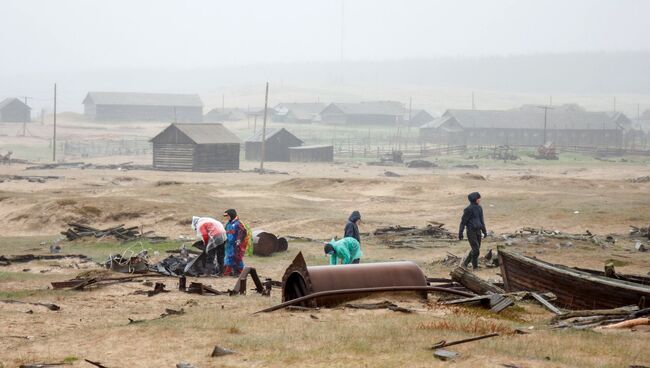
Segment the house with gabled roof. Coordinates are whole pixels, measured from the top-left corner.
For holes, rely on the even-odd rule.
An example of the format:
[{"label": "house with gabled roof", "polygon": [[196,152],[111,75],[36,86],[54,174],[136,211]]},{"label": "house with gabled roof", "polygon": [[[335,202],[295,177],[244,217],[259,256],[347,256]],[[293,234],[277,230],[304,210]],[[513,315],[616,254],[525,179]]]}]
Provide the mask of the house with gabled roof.
[{"label": "house with gabled roof", "polygon": [[171,122],[202,122],[203,116],[203,103],[197,94],[138,93],[122,92],[89,92],[83,101],[84,107],[84,114],[90,121],[148,121]]},{"label": "house with gabled roof", "polygon": [[149,141],[153,143],[153,168],[157,170],[210,172],[239,169],[240,147],[240,139],[221,124],[211,123],[175,123],[170,125]]}]

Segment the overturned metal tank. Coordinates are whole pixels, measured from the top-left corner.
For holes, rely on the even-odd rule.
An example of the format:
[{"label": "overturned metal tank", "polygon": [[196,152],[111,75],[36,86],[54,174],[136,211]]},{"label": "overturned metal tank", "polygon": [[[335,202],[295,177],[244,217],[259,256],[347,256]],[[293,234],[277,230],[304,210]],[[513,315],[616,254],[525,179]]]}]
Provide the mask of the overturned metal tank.
[{"label": "overturned metal tank", "polygon": [[288,248],[288,241],[284,238],[277,238],[274,234],[261,230],[253,231],[253,254],[260,256],[271,256],[274,252],[286,251]]},{"label": "overturned metal tank", "polygon": [[[426,277],[422,271],[415,263],[406,261],[399,262],[372,263],[329,266],[307,266],[302,253],[298,253],[291,265],[286,270],[282,280],[282,297],[285,302],[315,293],[329,291],[368,288],[407,287],[428,286]],[[304,306],[315,307],[326,306],[334,306],[350,300],[361,298],[371,294],[369,293],[342,294],[319,297],[300,304]],[[405,291],[401,292],[426,298],[426,292],[420,291]]]}]

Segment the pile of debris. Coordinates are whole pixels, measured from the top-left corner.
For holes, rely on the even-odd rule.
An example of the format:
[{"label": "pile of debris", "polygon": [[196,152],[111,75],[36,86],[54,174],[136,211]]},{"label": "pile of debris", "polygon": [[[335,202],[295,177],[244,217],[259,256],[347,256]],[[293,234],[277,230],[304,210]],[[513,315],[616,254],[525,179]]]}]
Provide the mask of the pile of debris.
[{"label": "pile of debris", "polygon": [[644,176],[640,177],[630,179],[626,180],[631,183],[646,183],[650,182],[650,176]]},{"label": "pile of debris", "polygon": [[582,234],[573,234],[552,230],[548,230],[541,228],[525,227],[513,233],[502,234],[501,238],[505,241],[506,245],[513,245],[518,243],[518,239],[525,239],[526,242],[530,244],[541,244],[546,243],[548,239],[565,240],[569,241],[568,243],[560,243],[559,246],[570,246],[574,245],[570,241],[587,241],[604,248],[612,245],[617,241],[612,235],[608,235],[604,238],[594,234],[587,230]]},{"label": "pile of debris", "polygon": [[377,228],[372,235],[379,237],[383,243],[392,248],[415,248],[419,245],[420,247],[434,239],[439,240],[453,240],[454,238],[451,232],[444,228],[444,224],[436,222],[431,222],[423,228],[419,228],[415,226],[400,226],[400,225]]},{"label": "pile of debris", "polygon": [[48,180],[56,180],[64,178],[60,176],[32,176],[10,175],[2,175],[0,178],[0,183],[8,181],[20,181],[22,180],[34,183],[44,183]]},{"label": "pile of debris", "polygon": [[503,145],[505,146],[497,146],[493,148],[493,152],[490,155],[491,158],[495,160],[501,160],[505,161],[512,160],[518,160],[519,158],[518,156],[514,154],[514,149],[507,145]]},{"label": "pile of debris", "polygon": [[90,226],[77,223],[69,223],[70,228],[60,234],[64,235],[70,241],[71,241],[85,237],[103,238],[111,236],[119,240],[126,242],[140,239],[149,241],[150,242],[158,242],[166,240],[168,238],[166,237],[154,235],[153,231],[144,232],[143,234],[138,226],[127,227],[123,224],[105,229],[98,229]]},{"label": "pile of debris", "polygon": [[124,255],[110,255],[104,263],[105,268],[109,269],[116,272],[127,273],[146,273],[149,271],[148,254],[148,250],[143,250],[137,254],[128,257]]},{"label": "pile of debris", "polygon": [[630,236],[635,237],[641,237],[646,238],[650,240],[650,226],[646,227],[642,227],[630,226]]},{"label": "pile of debris", "polygon": [[436,163],[429,161],[419,159],[417,160],[413,160],[406,163],[407,168],[433,168],[438,166]]},{"label": "pile of debris", "polygon": [[620,308],[601,310],[580,310],[567,312],[557,315],[552,319],[551,324],[555,328],[591,329],[589,328],[617,329],[632,328],[643,325],[650,326],[650,308],[640,309],[636,306],[629,306]]},{"label": "pile of debris", "polygon": [[149,165],[137,165],[132,162],[128,162],[115,164],[96,164],[81,162],[63,162],[61,163],[51,163],[32,166],[27,167],[26,170],[36,170],[59,169],[69,169],[73,168],[84,169],[94,169],[103,170],[107,169],[114,170],[151,170],[153,166]]}]

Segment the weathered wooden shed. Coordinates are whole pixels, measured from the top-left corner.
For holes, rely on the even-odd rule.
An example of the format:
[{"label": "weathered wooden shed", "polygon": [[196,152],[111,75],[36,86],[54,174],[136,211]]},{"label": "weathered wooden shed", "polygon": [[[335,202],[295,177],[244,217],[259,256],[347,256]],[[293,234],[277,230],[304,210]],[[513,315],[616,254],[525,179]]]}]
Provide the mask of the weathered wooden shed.
[{"label": "weathered wooden shed", "polygon": [[[267,128],[266,133],[265,156],[265,161],[280,161],[287,162],[290,160],[289,149],[292,147],[297,147],[302,145],[303,141],[298,138],[284,128]],[[260,160],[262,149],[262,132],[261,130],[245,141],[245,156],[246,160]]]},{"label": "weathered wooden shed", "polygon": [[22,101],[17,98],[7,98],[0,102],[0,122],[31,122],[31,108]]},{"label": "weathered wooden shed", "polygon": [[126,121],[201,122],[203,118],[203,104],[199,96],[195,94],[134,93],[114,92],[89,92],[83,101],[85,117],[93,121]]},{"label": "weathered wooden shed", "polygon": [[188,123],[190,124],[172,124],[150,140],[153,145],[153,167],[157,170],[210,172],[239,169],[240,147],[240,139],[221,124]]},{"label": "weathered wooden shed", "polygon": [[290,162],[332,162],[334,158],[334,150],[332,145],[314,145],[310,146],[293,147],[289,148],[290,158]]}]

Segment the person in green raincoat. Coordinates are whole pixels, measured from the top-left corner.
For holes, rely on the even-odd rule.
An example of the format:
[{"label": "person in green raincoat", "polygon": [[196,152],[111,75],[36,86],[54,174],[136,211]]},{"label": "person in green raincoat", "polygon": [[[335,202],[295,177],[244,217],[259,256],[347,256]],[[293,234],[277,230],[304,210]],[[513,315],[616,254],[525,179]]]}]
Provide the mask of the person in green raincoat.
[{"label": "person in green raincoat", "polygon": [[363,253],[360,248],[360,243],[355,239],[351,237],[346,237],[337,241],[333,239],[329,242],[325,244],[324,249],[325,253],[330,256],[330,265],[335,265],[339,263],[339,259],[341,264],[358,264]]}]

